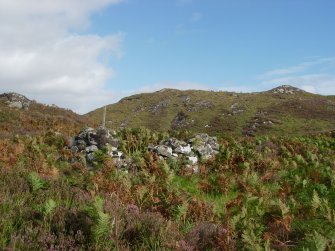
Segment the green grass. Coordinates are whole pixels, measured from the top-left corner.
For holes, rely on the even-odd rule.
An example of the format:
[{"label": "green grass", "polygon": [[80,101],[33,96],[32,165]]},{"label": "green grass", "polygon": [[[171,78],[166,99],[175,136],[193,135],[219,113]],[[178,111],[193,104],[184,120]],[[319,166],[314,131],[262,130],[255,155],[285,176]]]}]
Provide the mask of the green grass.
[{"label": "green grass", "polygon": [[[126,126],[136,128],[142,126],[158,131],[166,131],[171,130],[171,124],[178,112],[184,112],[187,116],[187,125],[176,130],[186,130],[194,132],[206,132],[212,134],[221,135],[240,136],[244,134],[246,128],[251,127],[253,122],[257,116],[257,112],[265,112],[263,120],[274,122],[271,126],[260,125],[255,132],[256,135],[302,135],[324,131],[334,130],[335,116],[334,96],[323,96],[306,93],[297,93],[293,95],[287,94],[272,94],[268,92],[249,94],[238,94],[223,92],[198,91],[194,90],[183,91],[168,89],[164,91],[152,93],[139,94],[123,99],[120,102],[107,106],[107,116],[108,126],[118,128],[122,122],[127,121]],[[102,109],[100,108],[85,115],[97,124],[101,122]],[[200,108],[195,111],[189,111],[190,107],[195,107],[199,101],[210,101],[214,106],[210,108]],[[168,106],[162,108],[156,113],[149,112],[149,108],[159,104],[163,100],[169,100]],[[226,114],[231,111],[231,105],[238,103],[238,107],[244,108],[244,112],[231,116]],[[180,97],[184,95],[189,96],[191,100],[187,103],[183,103]]]}]

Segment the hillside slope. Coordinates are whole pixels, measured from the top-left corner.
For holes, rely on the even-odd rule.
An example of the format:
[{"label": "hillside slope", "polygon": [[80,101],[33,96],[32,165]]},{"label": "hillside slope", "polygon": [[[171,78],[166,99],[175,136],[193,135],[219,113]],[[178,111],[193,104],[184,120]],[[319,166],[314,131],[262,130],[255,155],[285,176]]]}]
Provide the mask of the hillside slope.
[{"label": "hillside slope", "polygon": [[[107,125],[114,128],[125,127],[136,127],[143,126],[157,131],[180,130],[186,130],[194,132],[204,132],[212,134],[219,134],[236,136],[241,135],[256,135],[269,134],[279,135],[283,134],[290,135],[306,134],[331,130],[335,129],[335,96],[324,96],[308,93],[291,86],[280,86],[269,91],[256,93],[238,93],[192,90],[183,91],[172,89],[166,89],[156,92],[139,94],[124,98],[117,103],[107,106]],[[101,108],[87,114],[97,125],[101,120],[103,109]]]},{"label": "hillside slope", "polygon": [[87,118],[85,118],[69,110],[53,106],[44,105],[30,100],[24,96],[16,93],[5,93],[0,95],[0,138],[5,138],[14,135],[32,135],[41,134],[49,130],[58,131],[68,135],[73,134],[85,125],[89,123]]}]

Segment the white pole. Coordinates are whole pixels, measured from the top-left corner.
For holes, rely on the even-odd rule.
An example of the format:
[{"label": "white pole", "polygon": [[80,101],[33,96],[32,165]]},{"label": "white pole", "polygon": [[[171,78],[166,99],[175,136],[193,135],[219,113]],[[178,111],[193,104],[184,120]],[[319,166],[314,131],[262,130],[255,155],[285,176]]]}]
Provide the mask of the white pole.
[{"label": "white pole", "polygon": [[105,128],[106,120],[106,105],[104,108],[103,115],[103,119],[102,124],[103,128]]}]

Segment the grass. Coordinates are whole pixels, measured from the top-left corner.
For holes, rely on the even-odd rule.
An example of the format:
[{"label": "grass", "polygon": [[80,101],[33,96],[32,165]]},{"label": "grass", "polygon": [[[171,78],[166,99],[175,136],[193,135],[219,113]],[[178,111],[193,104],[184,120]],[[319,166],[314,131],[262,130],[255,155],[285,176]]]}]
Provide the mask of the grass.
[{"label": "grass", "polygon": [[[306,93],[297,93],[293,95],[287,94],[273,94],[268,92],[248,94],[237,94],[225,92],[199,91],[193,90],[183,91],[168,89],[163,91],[152,93],[139,94],[125,98],[118,103],[107,106],[107,120],[111,127],[118,128],[122,123],[126,121],[126,126],[135,128],[142,126],[158,131],[167,131],[172,129],[172,122],[179,112],[187,114],[186,126],[172,130],[187,130],[193,132],[206,132],[212,134],[221,135],[240,136],[244,134],[246,129],[252,126],[259,111],[264,113],[264,120],[273,122],[272,126],[259,126],[255,132],[256,135],[282,135],[283,132],[295,135],[303,135],[307,133],[317,133],[321,131],[325,131],[334,130],[335,114],[334,96],[323,96]],[[102,108],[91,112],[86,115],[96,124],[100,123],[102,111]],[[231,106],[238,103],[238,107],[244,109],[244,112],[231,116],[228,115],[232,110]],[[163,100],[168,100],[168,106],[162,107],[155,113],[150,112],[150,108],[157,106]],[[197,106],[197,102],[206,101],[211,102],[213,106],[209,108],[202,108]],[[184,102],[182,96],[189,96],[190,102]]]}]

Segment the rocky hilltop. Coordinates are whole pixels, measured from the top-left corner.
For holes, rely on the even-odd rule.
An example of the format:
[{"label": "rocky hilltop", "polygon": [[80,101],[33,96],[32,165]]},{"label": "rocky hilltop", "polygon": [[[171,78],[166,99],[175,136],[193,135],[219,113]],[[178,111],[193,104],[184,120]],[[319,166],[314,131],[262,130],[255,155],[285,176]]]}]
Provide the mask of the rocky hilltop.
[{"label": "rocky hilltop", "polygon": [[305,91],[295,87],[288,85],[283,85],[278,87],[277,87],[270,90],[269,92],[276,94],[294,94],[301,93],[305,92]]},{"label": "rocky hilltop", "polygon": [[[124,98],[117,103],[107,106],[107,116],[108,126],[115,128],[136,127],[142,126],[159,131],[189,131],[195,133],[205,133],[219,135],[232,135],[236,136],[247,135],[279,135],[284,134],[291,135],[315,133],[334,129],[335,121],[335,96],[323,96],[309,93],[295,87],[287,85],[283,85],[268,91],[256,93],[241,93],[192,90],[182,91],[174,89],[165,89],[152,93],[143,93]],[[92,119],[96,125],[101,121],[102,108],[100,108],[85,115]]]},{"label": "rocky hilltop", "polygon": [[69,135],[73,134],[85,125],[90,123],[89,119],[79,115],[67,109],[64,109],[54,106],[45,105],[29,99],[26,96],[13,92],[0,94],[0,138],[12,137],[14,135],[33,135],[42,134],[48,131],[57,131]]},{"label": "rocky hilltop", "polygon": [[7,99],[6,103],[7,103],[10,108],[24,109],[27,110],[29,109],[31,102],[28,98],[20,94],[15,93],[11,92],[12,93],[4,93],[0,95],[0,99],[3,98]]}]

